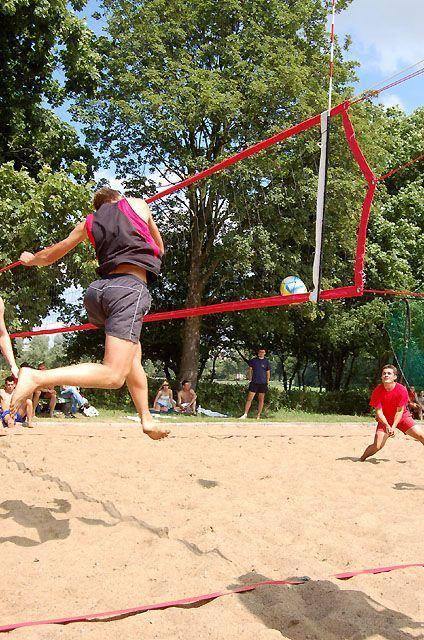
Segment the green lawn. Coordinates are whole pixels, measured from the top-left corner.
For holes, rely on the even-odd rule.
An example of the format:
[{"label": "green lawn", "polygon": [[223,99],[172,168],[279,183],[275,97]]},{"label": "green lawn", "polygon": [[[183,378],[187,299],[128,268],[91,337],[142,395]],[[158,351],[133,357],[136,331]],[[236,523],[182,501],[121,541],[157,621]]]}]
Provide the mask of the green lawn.
[{"label": "green lawn", "polygon": [[[306,412],[283,409],[274,413],[264,413],[262,420],[265,421],[290,423],[291,422],[310,422],[315,423],[324,422],[328,423],[351,422],[368,422],[373,419],[369,416],[356,416],[346,415],[306,413]],[[91,418],[86,420],[103,421],[111,420],[126,421],[126,416],[135,415],[134,411],[130,410],[125,411],[121,410],[99,409],[99,416],[95,418]],[[194,416],[185,416],[174,414],[168,418],[170,422],[176,421],[189,423],[192,422],[220,422],[233,421],[240,416],[231,416],[227,419],[221,418],[210,418],[202,415]],[[256,413],[252,411],[250,417],[247,421],[254,421]],[[132,424],[129,420],[127,424]]]}]

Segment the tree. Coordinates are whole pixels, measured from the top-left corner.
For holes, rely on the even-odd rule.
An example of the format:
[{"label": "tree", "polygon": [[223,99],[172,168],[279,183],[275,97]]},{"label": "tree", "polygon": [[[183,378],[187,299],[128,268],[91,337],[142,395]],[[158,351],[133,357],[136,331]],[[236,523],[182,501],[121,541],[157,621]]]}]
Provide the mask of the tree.
[{"label": "tree", "polygon": [[[119,177],[125,177],[130,191],[149,193],[156,187],[148,172],[169,180],[181,179],[237,150],[320,110],[325,103],[327,77],[322,71],[327,61],[326,12],[320,0],[294,0],[290,2],[251,0],[192,0],[164,2],[160,0],[103,0],[109,36],[103,40],[106,68],[99,91],[88,107],[81,105],[89,126],[87,133],[92,142],[117,165]],[[255,206],[255,196],[270,171],[275,175],[286,159],[289,185],[290,155],[293,147],[289,144],[287,153],[279,162],[278,153],[270,154],[264,176],[251,164],[189,189],[185,195],[170,198],[159,211],[161,226],[179,238],[170,250],[183,258],[176,273],[184,283],[186,307],[195,306],[212,299],[211,283],[214,278],[223,281],[226,263],[234,254],[234,240],[240,240],[251,221],[248,210],[240,218],[240,188],[249,204]],[[197,378],[201,320],[189,317],[184,323],[179,374],[193,380]],[[342,91],[352,74],[352,63],[342,63],[339,49],[337,55],[337,90]],[[174,275],[169,266],[175,262],[172,256],[167,259],[169,291],[174,292]],[[251,238],[247,251],[254,252],[255,238]]]},{"label": "tree", "polygon": [[86,95],[91,92],[98,79],[99,58],[95,45],[94,35],[72,9],[79,10],[86,4],[86,0],[30,0],[5,0],[0,6],[0,16],[2,27],[0,37],[0,119],[2,123],[0,135],[0,162],[12,162],[16,169],[25,168],[34,176],[39,172],[44,164],[49,164],[54,171],[76,160],[85,161],[89,167],[93,165],[93,158],[87,147],[80,143],[76,131],[68,124],[61,121],[49,108],[58,106],[82,93]]},{"label": "tree", "polygon": [[[88,213],[91,199],[89,185],[77,183],[86,170],[85,164],[75,163],[68,168],[68,172],[62,171],[54,172],[46,165],[35,178],[23,169],[16,171],[11,163],[0,164],[0,199],[2,210],[2,230],[4,238],[13,238],[13,242],[2,243],[0,254],[0,263],[4,265],[15,261],[23,250],[35,251],[57,241],[67,233]],[[72,316],[73,309],[62,296],[68,287],[84,286],[94,273],[95,257],[88,246],[82,245],[63,261],[42,269],[19,267],[1,274],[2,296],[7,304],[7,316],[9,329],[30,329],[53,311],[62,312],[64,319]]]}]

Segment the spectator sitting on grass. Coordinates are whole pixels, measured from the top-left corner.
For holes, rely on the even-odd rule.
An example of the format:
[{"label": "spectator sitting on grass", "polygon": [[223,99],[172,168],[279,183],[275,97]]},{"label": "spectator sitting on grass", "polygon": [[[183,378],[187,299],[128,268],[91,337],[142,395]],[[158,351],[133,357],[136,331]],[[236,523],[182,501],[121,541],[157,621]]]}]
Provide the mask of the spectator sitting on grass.
[{"label": "spectator sitting on grass", "polygon": [[171,389],[167,380],[165,380],[162,384],[157,393],[154,402],[154,410],[164,413],[168,413],[169,411],[173,410],[176,404],[175,400],[173,398],[173,393]]},{"label": "spectator sitting on grass", "polygon": [[[33,404],[29,398],[26,402],[26,415],[21,415],[18,411],[14,420],[10,415],[10,401],[16,385],[15,380],[13,376],[9,376],[5,379],[5,383],[3,389],[0,389],[1,414],[0,416],[3,426],[7,428],[15,427],[15,423],[19,423],[29,428],[33,427],[32,421],[33,415]],[[3,432],[0,435],[5,435]]]},{"label": "spectator sitting on grass", "polygon": [[[40,399],[44,399],[49,400],[49,417],[52,418],[54,417],[54,410],[56,406],[57,400],[57,394],[55,388],[51,387],[52,388],[39,388],[34,392],[32,400],[33,401],[34,413],[35,413],[40,400]],[[38,370],[45,370],[48,368],[44,362],[40,362],[38,366]]]},{"label": "spectator sitting on grass", "polygon": [[87,401],[79,392],[78,388],[74,386],[62,386],[60,396],[66,400],[70,400],[71,407],[70,408],[70,413],[68,417],[74,418],[77,411],[83,407],[87,407],[89,406]]},{"label": "spectator sitting on grass", "polygon": [[178,393],[178,398],[176,410],[181,413],[195,415],[196,413],[196,402],[197,396],[195,392],[191,387],[191,382],[187,380],[183,380],[181,389]]},{"label": "spectator sitting on grass", "polygon": [[421,420],[423,415],[423,409],[416,392],[414,386],[411,386],[408,391],[409,400],[408,404],[408,408],[415,419]]},{"label": "spectator sitting on grass", "polygon": [[424,391],[422,390],[418,395],[418,401],[421,406],[421,407],[424,412]]}]

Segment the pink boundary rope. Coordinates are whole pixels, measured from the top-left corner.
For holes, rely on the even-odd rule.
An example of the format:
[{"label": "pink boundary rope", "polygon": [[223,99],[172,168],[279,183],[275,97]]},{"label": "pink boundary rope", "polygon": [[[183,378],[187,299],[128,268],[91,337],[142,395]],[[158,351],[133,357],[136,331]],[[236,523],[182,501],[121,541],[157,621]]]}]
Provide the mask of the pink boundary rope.
[{"label": "pink boundary rope", "polygon": [[[66,624],[76,622],[86,622],[135,614],[153,610],[158,610],[204,602],[230,595],[252,591],[263,586],[272,586],[291,585],[295,586],[303,584],[309,580],[308,578],[302,578],[291,580],[271,580],[263,581],[246,585],[229,590],[215,592],[168,601],[147,605],[141,605],[125,609],[77,615],[53,619],[19,622],[0,626],[0,632],[8,632],[19,628],[55,624]],[[372,575],[394,571],[409,568],[424,567],[424,563],[411,563],[413,564],[396,565],[384,567],[379,567],[335,574],[329,577],[341,580],[347,580],[359,575],[371,574]]]}]

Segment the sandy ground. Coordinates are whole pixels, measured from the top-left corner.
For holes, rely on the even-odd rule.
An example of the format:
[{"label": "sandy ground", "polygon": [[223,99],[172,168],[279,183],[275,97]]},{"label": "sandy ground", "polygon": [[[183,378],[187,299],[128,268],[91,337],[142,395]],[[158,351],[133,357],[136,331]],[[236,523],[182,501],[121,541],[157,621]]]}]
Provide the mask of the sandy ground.
[{"label": "sandy ground", "polygon": [[0,624],[117,609],[210,592],[262,580],[309,575],[312,581],[299,587],[265,587],[249,593],[221,598],[199,606],[148,612],[123,619],[19,629],[7,634],[15,639],[102,639],[267,640],[275,639],[306,640],[406,640],[424,637],[424,567],[356,578],[344,583],[330,578],[331,574],[352,569],[424,561],[423,530],[424,448],[399,433],[374,460],[363,464],[355,461],[372,437],[371,424],[276,424],[256,423],[172,424],[172,436],[166,442],[152,442],[132,423],[51,422],[43,419],[33,430],[21,430],[0,439],[0,537],[1,573]]}]

